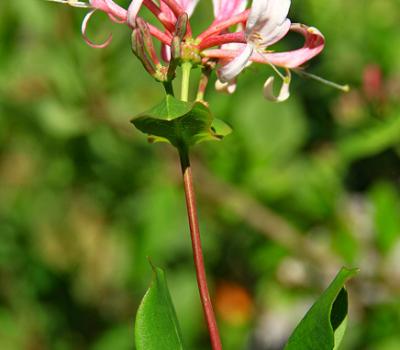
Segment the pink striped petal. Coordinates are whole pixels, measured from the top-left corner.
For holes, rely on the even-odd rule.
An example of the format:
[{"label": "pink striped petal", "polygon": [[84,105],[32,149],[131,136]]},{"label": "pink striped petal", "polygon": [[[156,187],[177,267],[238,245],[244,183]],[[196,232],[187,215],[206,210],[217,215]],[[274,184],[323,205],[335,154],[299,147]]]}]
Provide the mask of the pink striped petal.
[{"label": "pink striped petal", "polygon": [[104,0],[104,1],[108,7],[110,12],[109,13],[115,17],[120,19],[122,20],[126,20],[127,18],[127,10],[126,10],[111,0]]},{"label": "pink striped petal", "polygon": [[108,12],[109,11],[109,7],[107,5],[104,0],[89,0],[89,2],[92,8],[100,10],[104,12]]},{"label": "pink striped petal", "polygon": [[[324,37],[318,29],[301,24],[293,24],[289,30],[302,34],[305,38],[305,42],[303,47],[299,49],[280,53],[268,53],[262,54],[264,63],[271,63],[278,66],[289,68],[295,68],[300,66],[311,59],[320,54],[324,47],[325,43]],[[259,61],[260,57],[254,57],[255,61]]]},{"label": "pink striped petal", "polygon": [[127,11],[112,0],[89,0],[89,2],[92,8],[100,10],[117,19],[120,21],[126,21],[127,15]]}]

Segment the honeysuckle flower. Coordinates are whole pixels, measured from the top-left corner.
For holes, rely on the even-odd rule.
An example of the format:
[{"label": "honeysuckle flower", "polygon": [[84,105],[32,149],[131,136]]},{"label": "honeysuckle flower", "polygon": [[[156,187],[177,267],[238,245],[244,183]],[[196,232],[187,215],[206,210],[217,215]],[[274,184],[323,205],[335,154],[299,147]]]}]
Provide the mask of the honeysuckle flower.
[{"label": "honeysuckle flower", "polygon": [[[272,97],[274,79],[268,78],[264,86],[264,96],[271,101],[281,102],[289,97],[290,72],[289,69],[296,69],[317,55],[323,50],[325,42],[324,37],[320,31],[313,27],[309,27],[305,25],[296,23],[290,26],[290,31],[296,32],[302,35],[305,39],[304,46],[298,49],[285,52],[271,52],[265,51],[261,52],[256,50],[253,51],[247,62],[260,63],[270,65],[276,70],[275,66],[285,68],[288,73],[286,77],[283,76],[277,71],[284,82],[278,97]],[[224,48],[218,49],[209,49],[202,52],[205,56],[219,59],[225,62],[228,60],[234,60],[242,54],[244,50],[242,49],[229,50]],[[231,84],[235,81],[236,75],[231,80],[225,81],[221,79],[224,83]]]},{"label": "honeysuckle flower", "polygon": [[[189,19],[198,4],[199,0],[131,0],[127,10],[111,0],[48,0],[90,10],[83,20],[82,33],[85,40],[91,47],[102,48],[110,43],[112,35],[103,44],[95,44],[88,39],[86,32],[90,18],[98,10],[107,14],[112,21],[126,24],[133,30],[132,41],[132,49],[150,74],[158,80],[162,81],[175,78],[175,68],[186,60],[191,62],[197,67],[218,66],[216,88],[220,91],[231,93],[235,92],[238,75],[248,66],[253,63],[260,63],[270,65],[283,82],[279,93],[275,96],[273,86],[275,78],[269,76],[264,85],[264,95],[267,99],[277,102],[283,101],[289,97],[289,87],[291,79],[290,69],[306,75],[299,67],[322,51],[325,42],[323,36],[317,29],[300,24],[292,24],[288,16],[291,0],[253,0],[250,9],[246,9],[248,0],[212,0],[214,15],[214,22],[198,36],[193,38]],[[298,32],[306,39],[302,48],[286,52],[276,52],[268,51],[269,47],[283,38],[289,31]],[[162,30],[140,17],[141,7],[145,7],[152,13],[162,26]],[[155,51],[154,38],[161,43],[161,56],[168,66],[163,66]],[[185,28],[185,32],[176,38],[178,27]],[[178,22],[186,15],[184,27]],[[285,76],[278,70],[279,66],[285,70]],[[171,46],[174,51],[174,58],[171,62]]]},{"label": "honeysuckle flower", "polygon": [[223,66],[218,73],[221,81],[226,82],[230,81],[238,75],[246,66],[253,54],[258,52],[263,53],[267,47],[275,43],[285,36],[289,30],[291,22],[287,17],[291,2],[290,0],[254,0],[252,6],[246,25],[245,33],[246,45],[239,55],[233,59],[230,63]]}]

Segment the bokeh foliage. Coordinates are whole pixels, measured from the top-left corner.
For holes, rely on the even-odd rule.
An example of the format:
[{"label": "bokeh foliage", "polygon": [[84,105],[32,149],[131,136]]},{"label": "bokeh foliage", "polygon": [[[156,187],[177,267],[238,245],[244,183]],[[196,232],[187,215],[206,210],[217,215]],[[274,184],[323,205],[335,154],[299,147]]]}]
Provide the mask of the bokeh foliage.
[{"label": "bokeh foliage", "polygon": [[[186,345],[192,350],[209,348],[197,294],[176,153],[168,145],[148,145],[145,138],[129,124],[129,120],[162,99],[163,89],[146,74],[130,52],[128,29],[111,23],[101,14],[94,18],[89,35],[99,41],[112,31],[115,40],[106,50],[93,50],[84,44],[79,33],[82,11],[37,0],[0,1],[0,348],[9,350],[32,349],[132,350],[134,313],[151,279],[146,256],[168,271],[168,281]],[[195,168],[207,267],[226,349],[280,349],[311,301],[327,284],[338,267],[344,264],[361,268],[361,273],[349,287],[350,322],[343,349],[393,350],[400,348],[400,100],[400,5],[398,0],[320,1],[293,1],[291,19],[318,27],[326,36],[327,46],[323,54],[310,64],[310,71],[335,81],[352,84],[352,91],[345,95],[310,81],[295,78],[289,102],[277,105],[262,100],[261,86],[271,72],[268,67],[251,66],[240,79],[237,93],[232,97],[209,92],[210,107],[215,116],[231,124],[235,132],[221,143],[204,144],[195,148]],[[210,2],[203,0],[193,21],[202,29],[211,19]],[[292,34],[278,48],[290,48],[302,43]]]}]

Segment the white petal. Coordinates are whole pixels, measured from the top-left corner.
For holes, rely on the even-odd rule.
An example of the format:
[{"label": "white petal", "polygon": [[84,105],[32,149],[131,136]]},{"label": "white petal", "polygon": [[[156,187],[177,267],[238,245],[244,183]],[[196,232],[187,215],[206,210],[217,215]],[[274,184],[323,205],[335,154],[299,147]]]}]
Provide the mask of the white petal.
[{"label": "white petal", "polygon": [[257,44],[265,46],[269,45],[271,41],[288,27],[286,22],[291,3],[291,0],[254,0],[246,27],[246,36],[250,39],[257,34],[261,37],[261,41]]},{"label": "white petal", "polygon": [[176,2],[178,2],[189,16],[189,17],[193,14],[194,10],[196,7],[199,1],[200,0],[179,0]]},{"label": "white petal", "polygon": [[232,80],[241,73],[248,63],[251,56],[254,50],[253,45],[246,45],[243,51],[235,58],[227,64],[220,68],[219,73],[219,79],[223,82],[228,82]]},{"label": "white petal", "polygon": [[272,45],[280,40],[289,32],[291,25],[291,21],[287,18],[283,23],[275,27],[275,29],[270,32],[267,36],[263,36],[263,39],[262,46],[265,47]]},{"label": "white petal", "polygon": [[246,28],[246,34],[252,32],[255,28],[262,18],[264,13],[266,12],[268,8],[268,4],[270,0],[253,0],[253,1],[250,13],[247,21]]},{"label": "white petal", "polygon": [[275,95],[273,89],[274,82],[275,78],[272,76],[268,78],[264,85],[263,92],[265,98],[270,101],[275,102],[281,102],[285,101],[290,97],[290,93],[289,89],[291,80],[289,74],[289,76],[285,78],[282,85],[278,96]]},{"label": "white petal", "polygon": [[216,90],[221,93],[232,94],[236,91],[237,84],[235,78],[233,81],[225,82],[221,82],[218,78],[215,84],[215,86]]}]

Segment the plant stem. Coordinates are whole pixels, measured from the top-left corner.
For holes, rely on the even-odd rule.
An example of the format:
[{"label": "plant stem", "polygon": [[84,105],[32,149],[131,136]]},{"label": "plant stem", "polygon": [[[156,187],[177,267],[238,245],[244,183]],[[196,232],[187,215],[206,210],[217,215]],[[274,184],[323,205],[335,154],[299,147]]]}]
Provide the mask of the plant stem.
[{"label": "plant stem", "polygon": [[174,92],[172,83],[169,80],[168,82],[164,82],[163,84],[165,91],[167,95],[171,95],[174,96]]},{"label": "plant stem", "polygon": [[206,275],[202,250],[200,233],[198,221],[195,195],[191,169],[188,151],[186,148],[180,148],[179,152],[184,184],[188,216],[190,229],[193,253],[197,280],[201,301],[210,337],[212,348],[214,350],[222,350],[222,346],[216,321],[211,301],[207,284]]},{"label": "plant stem", "polygon": [[182,83],[181,96],[181,100],[186,102],[188,101],[189,89],[190,80],[190,76],[192,65],[190,62],[186,62],[182,64]]},{"label": "plant stem", "polygon": [[196,101],[204,101],[204,98],[205,94],[209,81],[210,75],[212,71],[211,67],[208,65],[202,69],[202,74],[200,79]]}]

